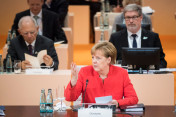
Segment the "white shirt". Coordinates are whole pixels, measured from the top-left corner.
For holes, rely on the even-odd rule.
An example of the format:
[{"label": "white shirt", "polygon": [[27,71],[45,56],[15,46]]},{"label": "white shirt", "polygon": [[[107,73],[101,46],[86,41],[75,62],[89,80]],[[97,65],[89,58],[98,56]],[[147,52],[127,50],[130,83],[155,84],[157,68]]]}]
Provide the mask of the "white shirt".
[{"label": "white shirt", "polygon": [[[141,48],[141,27],[140,30],[136,33],[134,33],[138,36],[136,36],[137,48]],[[129,48],[133,48],[133,37],[130,35],[134,34],[132,33],[131,32],[127,30],[128,36],[128,42]]]},{"label": "white shirt", "polygon": [[[37,23],[39,27],[39,31],[38,34],[41,35],[43,34],[43,30],[42,19],[42,9],[37,16],[40,18],[37,19]],[[31,17],[35,16],[30,10]]]}]

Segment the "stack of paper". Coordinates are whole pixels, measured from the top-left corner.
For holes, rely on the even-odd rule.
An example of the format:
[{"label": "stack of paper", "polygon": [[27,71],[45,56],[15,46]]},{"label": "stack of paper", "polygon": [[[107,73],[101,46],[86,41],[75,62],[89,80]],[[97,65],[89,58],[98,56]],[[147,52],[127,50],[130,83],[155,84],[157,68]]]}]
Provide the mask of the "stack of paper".
[{"label": "stack of paper", "polygon": [[138,104],[130,106],[124,106],[120,107],[121,110],[126,112],[129,111],[129,112],[132,111],[136,112],[140,111],[138,112],[146,110],[145,109],[144,104],[140,103],[142,104]]},{"label": "stack of paper", "polygon": [[5,116],[5,114],[3,110],[0,110],[0,116]]}]

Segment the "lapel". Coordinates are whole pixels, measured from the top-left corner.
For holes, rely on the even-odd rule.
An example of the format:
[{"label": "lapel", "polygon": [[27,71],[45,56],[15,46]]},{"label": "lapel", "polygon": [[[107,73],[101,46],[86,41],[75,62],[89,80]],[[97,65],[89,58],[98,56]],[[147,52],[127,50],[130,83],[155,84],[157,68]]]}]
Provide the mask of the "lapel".
[{"label": "lapel", "polygon": [[21,42],[20,46],[21,44],[21,50],[23,51],[23,55],[25,53],[29,54],[29,51],[27,46],[22,36],[20,34],[19,39],[20,44]]},{"label": "lapel", "polygon": [[146,33],[148,32],[143,29],[142,30],[141,39],[141,47],[146,47],[147,43],[149,39],[148,40],[149,36],[148,38],[149,35]]},{"label": "lapel", "polygon": [[123,30],[121,34],[122,43],[122,47],[129,47],[128,44],[128,38],[127,29],[125,30]]},{"label": "lapel", "polygon": [[31,16],[30,11],[31,10],[27,10],[26,13],[27,16]]},{"label": "lapel", "polygon": [[34,54],[32,55],[37,56],[38,55],[38,51],[39,53],[41,49],[40,43],[41,45],[41,37],[40,39],[39,35],[37,35],[34,49]]}]

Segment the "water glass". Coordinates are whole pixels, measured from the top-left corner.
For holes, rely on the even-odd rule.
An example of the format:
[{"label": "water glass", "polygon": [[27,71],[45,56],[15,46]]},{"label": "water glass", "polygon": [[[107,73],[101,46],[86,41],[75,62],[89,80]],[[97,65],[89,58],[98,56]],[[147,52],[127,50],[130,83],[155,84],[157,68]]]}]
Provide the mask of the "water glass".
[{"label": "water glass", "polygon": [[65,111],[66,109],[67,108],[63,107],[63,102],[65,99],[64,94],[65,86],[58,86],[58,99],[60,100],[61,108],[58,110],[61,112]]},{"label": "water glass", "polygon": [[21,73],[21,60],[14,60],[14,73],[18,74]]}]

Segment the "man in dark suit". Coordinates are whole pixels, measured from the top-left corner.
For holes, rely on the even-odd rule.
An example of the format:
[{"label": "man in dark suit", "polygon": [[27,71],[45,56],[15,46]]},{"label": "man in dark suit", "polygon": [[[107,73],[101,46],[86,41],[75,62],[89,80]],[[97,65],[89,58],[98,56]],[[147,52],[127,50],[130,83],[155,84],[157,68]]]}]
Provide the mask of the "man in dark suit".
[{"label": "man in dark suit", "polygon": [[59,64],[58,58],[54,45],[53,41],[43,36],[39,35],[38,34],[38,30],[39,28],[36,22],[33,18],[29,16],[26,16],[21,18],[18,25],[19,25],[19,29],[18,30],[20,34],[20,35],[13,39],[13,41],[12,39],[8,50],[8,54],[12,55],[11,56],[12,61],[17,60],[21,60],[22,62],[22,69],[26,69],[26,66],[31,66],[30,62],[27,60],[25,60],[24,52],[31,55],[36,56],[38,55],[36,54],[42,50],[47,50],[47,55],[44,55],[43,59],[44,63],[45,66],[49,66],[55,70],[59,69],[58,68],[58,64]]},{"label": "man in dark suit", "polygon": [[55,42],[60,41],[64,41],[64,43],[67,43],[67,40],[64,32],[61,27],[59,23],[59,18],[57,14],[53,12],[43,9],[42,10],[43,0],[27,0],[29,6],[29,10],[24,11],[16,14],[16,16],[14,20],[14,24],[12,26],[12,30],[16,30],[17,35],[19,34],[17,30],[18,28],[18,23],[20,19],[24,16],[29,16],[34,17],[39,27],[39,35],[42,35],[47,37],[51,39]]},{"label": "man in dark suit", "polygon": [[47,8],[46,9],[54,12],[58,14],[59,16],[59,20],[62,27],[64,27],[64,24],[65,18],[68,12],[68,1],[66,0],[44,0],[45,3],[43,4],[43,8]]},{"label": "man in dark suit", "polygon": [[142,15],[142,11],[140,6],[135,4],[130,4],[125,7],[123,12],[124,14],[126,25],[127,29],[125,29],[123,30],[112,34],[110,38],[110,43],[111,41],[116,48],[117,50],[117,60],[121,60],[122,58],[122,52],[121,54],[122,47],[136,48],[147,47],[159,47],[160,49],[160,68],[164,68],[167,67],[167,63],[165,59],[165,54],[164,54],[162,46],[160,41],[159,36],[157,33],[151,32],[141,28]]}]

